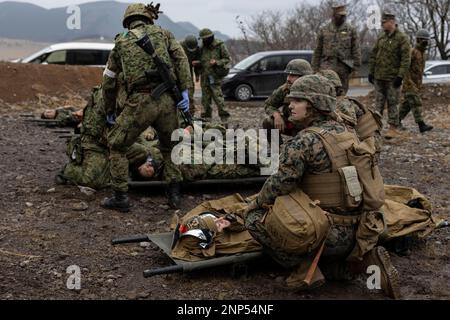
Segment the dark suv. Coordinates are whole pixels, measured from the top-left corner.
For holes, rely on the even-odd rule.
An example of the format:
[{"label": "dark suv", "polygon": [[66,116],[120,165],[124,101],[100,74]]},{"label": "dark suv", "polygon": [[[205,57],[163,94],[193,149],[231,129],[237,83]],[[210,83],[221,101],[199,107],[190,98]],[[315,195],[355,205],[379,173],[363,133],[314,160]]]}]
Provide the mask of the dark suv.
[{"label": "dark suv", "polygon": [[271,95],[274,90],[283,84],[286,80],[286,75],[284,71],[288,63],[294,59],[304,59],[311,63],[313,52],[312,50],[290,51],[270,51],[260,52],[248,57],[237,64],[231,69],[229,74],[225,78],[222,87],[225,97],[230,98],[234,98],[240,101],[247,101],[252,98],[265,97]]}]

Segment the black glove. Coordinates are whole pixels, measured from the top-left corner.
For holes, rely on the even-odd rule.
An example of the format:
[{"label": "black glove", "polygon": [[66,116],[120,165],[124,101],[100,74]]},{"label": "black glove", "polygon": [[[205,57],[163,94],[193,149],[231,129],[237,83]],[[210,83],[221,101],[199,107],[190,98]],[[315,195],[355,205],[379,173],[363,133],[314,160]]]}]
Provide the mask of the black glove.
[{"label": "black glove", "polygon": [[402,85],[403,79],[400,77],[396,77],[394,81],[393,80],[393,84],[394,88],[398,88]]},{"label": "black glove", "polygon": [[368,81],[372,84],[374,84],[374,75],[373,74],[369,74],[368,77]]}]

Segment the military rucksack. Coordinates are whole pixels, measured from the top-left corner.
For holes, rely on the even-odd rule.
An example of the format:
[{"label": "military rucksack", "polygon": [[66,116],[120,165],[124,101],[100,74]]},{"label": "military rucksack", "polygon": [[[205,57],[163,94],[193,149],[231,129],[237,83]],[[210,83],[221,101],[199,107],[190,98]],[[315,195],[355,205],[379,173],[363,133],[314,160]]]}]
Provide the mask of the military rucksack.
[{"label": "military rucksack", "polygon": [[326,212],[321,209],[318,204],[302,191],[298,189],[289,195],[277,197],[274,204],[270,209],[264,219],[264,224],[267,231],[275,248],[279,248],[285,252],[292,253],[298,255],[306,254],[312,252],[319,247],[326,238],[330,225]]}]

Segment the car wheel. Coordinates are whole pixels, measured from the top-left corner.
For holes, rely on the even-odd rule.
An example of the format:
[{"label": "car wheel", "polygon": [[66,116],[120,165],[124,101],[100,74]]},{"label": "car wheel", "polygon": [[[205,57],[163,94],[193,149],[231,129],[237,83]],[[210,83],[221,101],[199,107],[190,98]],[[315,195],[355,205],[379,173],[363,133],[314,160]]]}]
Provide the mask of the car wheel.
[{"label": "car wheel", "polygon": [[240,84],[235,90],[235,98],[239,101],[248,101],[251,99],[253,92],[252,94],[252,89],[249,85],[245,84]]}]

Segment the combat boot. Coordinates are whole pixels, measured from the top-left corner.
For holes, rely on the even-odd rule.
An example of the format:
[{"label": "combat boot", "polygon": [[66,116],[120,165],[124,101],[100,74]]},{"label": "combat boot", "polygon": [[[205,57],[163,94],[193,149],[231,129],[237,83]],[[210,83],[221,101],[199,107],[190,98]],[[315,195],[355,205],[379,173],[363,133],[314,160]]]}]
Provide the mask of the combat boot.
[{"label": "combat boot", "polygon": [[178,183],[172,183],[167,187],[166,194],[168,199],[168,203],[171,208],[174,209],[180,209],[181,205],[181,197],[180,184]]},{"label": "combat boot", "polygon": [[61,173],[58,173],[55,177],[55,184],[58,185],[64,185],[68,184],[68,180],[66,178],[65,179]]},{"label": "combat boot", "polygon": [[130,211],[131,207],[128,196],[126,192],[114,191],[114,196],[106,199],[102,202],[101,207],[106,208],[104,209],[115,210],[121,212],[126,213]]},{"label": "combat boot", "polygon": [[426,124],[422,121],[418,123],[419,129],[421,133],[428,132],[426,131],[431,131],[433,128],[433,126],[430,126]]},{"label": "combat boot", "polygon": [[219,110],[219,117],[222,118],[229,118],[231,116],[229,112],[224,109],[220,109],[222,110]]},{"label": "combat boot", "polygon": [[379,246],[373,249],[365,255],[362,264],[366,271],[369,266],[377,266],[380,268],[381,284],[381,288],[385,294],[389,297],[393,299],[400,299],[399,280],[399,275],[397,269],[393,265],[390,258],[389,254],[384,247]]},{"label": "combat boot", "polygon": [[386,132],[385,137],[385,138],[389,140],[395,138],[397,138],[401,136],[401,134],[398,130],[397,132],[397,128],[393,127],[392,127]]}]

